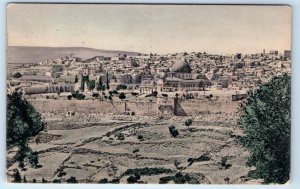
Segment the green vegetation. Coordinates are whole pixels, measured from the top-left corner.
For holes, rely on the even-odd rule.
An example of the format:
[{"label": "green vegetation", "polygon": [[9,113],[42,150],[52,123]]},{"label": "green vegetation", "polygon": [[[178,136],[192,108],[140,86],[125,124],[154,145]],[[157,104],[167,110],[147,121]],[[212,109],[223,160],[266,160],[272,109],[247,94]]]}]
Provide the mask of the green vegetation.
[{"label": "green vegetation", "polygon": [[88,81],[87,82],[87,87],[89,91],[90,91],[94,90],[95,86],[96,85],[95,80],[90,80]]},{"label": "green vegetation", "polygon": [[169,126],[169,131],[173,138],[174,137],[175,137],[179,135],[179,133],[175,126],[173,125],[171,126]]},{"label": "green vegetation", "polygon": [[78,92],[80,91],[75,91],[71,93],[72,97],[77,99],[78,100],[83,100],[85,97],[85,95],[81,93]]},{"label": "green vegetation", "polygon": [[17,72],[11,76],[14,78],[18,78],[22,77],[21,73],[19,72]]},{"label": "green vegetation", "polygon": [[152,168],[144,167],[146,168],[141,168],[127,169],[127,171],[123,174],[126,175],[145,175],[149,176],[151,175],[166,174],[170,174],[174,172],[170,169],[167,169],[162,167],[158,167]]},{"label": "green vegetation", "polygon": [[173,180],[176,184],[186,184],[184,183],[193,184],[199,184],[199,181],[197,179],[190,175],[186,173],[179,172],[174,175],[176,176],[169,176],[161,177],[159,182],[160,184],[164,184],[168,183],[168,182]]},{"label": "green vegetation", "polygon": [[120,99],[122,100],[126,98],[126,95],[124,93],[120,93],[119,96]]},{"label": "green vegetation", "polygon": [[199,157],[197,158],[190,158],[187,160],[189,163],[188,167],[189,166],[190,166],[195,162],[209,161],[211,159],[209,155],[208,154],[204,154]]},{"label": "green vegetation", "polygon": [[125,135],[122,133],[119,132],[114,135],[117,137],[117,140],[124,140],[125,139]]},{"label": "green vegetation", "polygon": [[127,178],[127,182],[130,184],[137,183],[140,178],[141,178],[140,175],[132,175]]},{"label": "green vegetation", "polygon": [[103,183],[101,184],[105,183],[108,183],[108,179],[106,178],[101,179],[98,183]]},{"label": "green vegetation", "polygon": [[189,130],[189,126],[192,125],[193,121],[192,119],[187,119],[185,122],[185,124],[188,128]]},{"label": "green vegetation", "polygon": [[127,89],[127,85],[122,84],[118,84],[120,85],[117,85],[116,90]]},{"label": "green vegetation", "polygon": [[11,94],[7,94],[7,148],[9,149],[15,146],[19,148],[14,159],[19,162],[19,166],[23,168],[24,166],[24,159],[28,158],[30,163],[32,167],[36,168],[38,161],[38,154],[32,151],[30,147],[28,147],[28,141],[31,137],[35,136],[45,128],[45,125],[42,119],[41,114],[37,112],[33,106],[24,98],[23,99],[22,94],[16,91]]},{"label": "green vegetation", "polygon": [[69,183],[78,183],[77,179],[75,179],[77,178],[72,176],[66,180],[68,184]]},{"label": "green vegetation", "polygon": [[16,183],[21,183],[21,176],[18,170],[19,169],[14,169],[13,172],[13,179],[14,177],[13,182]]},{"label": "green vegetation", "polygon": [[228,158],[228,157],[226,156],[222,157],[220,162],[217,163],[221,165],[221,169],[227,169],[231,167],[232,165],[227,163]]},{"label": "green vegetation", "polygon": [[78,83],[78,77],[79,76],[75,75],[75,83]]},{"label": "green vegetation", "polygon": [[275,77],[268,83],[264,84],[258,89],[254,91],[250,91],[248,94],[247,101],[244,111],[239,121],[240,126],[246,135],[239,138],[239,140],[244,146],[250,150],[251,155],[247,162],[247,166],[256,166],[255,170],[249,173],[249,176],[256,178],[263,178],[265,183],[285,183],[289,180],[290,166],[290,137],[291,117],[291,113],[290,109],[291,105],[291,77],[287,75],[284,75],[279,77]]}]

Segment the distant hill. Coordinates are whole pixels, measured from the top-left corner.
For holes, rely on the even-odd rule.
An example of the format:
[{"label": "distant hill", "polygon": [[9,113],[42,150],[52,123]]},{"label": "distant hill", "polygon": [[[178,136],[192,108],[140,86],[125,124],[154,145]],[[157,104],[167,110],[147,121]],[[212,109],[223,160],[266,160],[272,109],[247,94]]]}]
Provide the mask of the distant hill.
[{"label": "distant hill", "polygon": [[18,46],[8,46],[7,51],[7,62],[10,63],[35,63],[46,59],[51,60],[53,60],[59,58],[63,58],[67,56],[70,57],[72,53],[73,56],[79,57],[85,60],[86,59],[97,56],[104,56],[111,57],[120,54],[122,55],[125,54],[128,56],[134,56],[140,54],[136,52],[123,51],[113,50],[105,50],[89,48],[81,47],[40,47]]}]

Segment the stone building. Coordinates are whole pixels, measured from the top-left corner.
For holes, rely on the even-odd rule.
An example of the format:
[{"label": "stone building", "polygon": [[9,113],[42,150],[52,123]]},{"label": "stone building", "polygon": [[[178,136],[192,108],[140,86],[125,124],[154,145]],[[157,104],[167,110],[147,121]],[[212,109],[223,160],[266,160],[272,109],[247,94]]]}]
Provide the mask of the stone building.
[{"label": "stone building", "polygon": [[172,66],[166,74],[167,76],[164,78],[158,80],[157,84],[157,88],[158,92],[164,92],[185,91],[196,91],[203,90],[203,87],[207,86],[208,80],[202,79],[192,79],[195,78],[191,68],[189,64],[186,59],[182,59],[177,62],[172,65]]}]

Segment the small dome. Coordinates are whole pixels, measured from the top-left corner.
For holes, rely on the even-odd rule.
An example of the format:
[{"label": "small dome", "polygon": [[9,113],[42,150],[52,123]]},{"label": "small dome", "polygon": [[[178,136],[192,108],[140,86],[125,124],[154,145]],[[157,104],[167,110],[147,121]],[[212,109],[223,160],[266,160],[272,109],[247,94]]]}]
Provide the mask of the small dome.
[{"label": "small dome", "polygon": [[174,63],[170,69],[171,72],[176,72],[187,73],[191,73],[192,70],[189,64],[186,59],[182,59],[178,61],[179,62]]}]

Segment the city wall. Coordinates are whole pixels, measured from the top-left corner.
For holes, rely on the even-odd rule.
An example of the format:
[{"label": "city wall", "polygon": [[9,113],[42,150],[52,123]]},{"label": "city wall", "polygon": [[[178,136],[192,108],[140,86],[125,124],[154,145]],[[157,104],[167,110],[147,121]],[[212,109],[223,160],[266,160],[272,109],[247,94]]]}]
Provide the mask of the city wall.
[{"label": "city wall", "polygon": [[[87,114],[91,113],[113,115],[123,114],[125,110],[125,102],[113,102],[93,100],[79,100],[47,99],[39,99],[35,100],[30,100],[32,104],[36,107],[39,112],[44,113],[58,113],[56,114],[66,113],[69,111],[77,113],[83,113]],[[179,107],[181,112],[186,115],[194,115],[206,113],[233,113],[237,112],[239,106],[238,102],[226,101],[219,101],[197,100],[193,99],[191,100],[179,101]],[[154,116],[158,115],[158,107],[156,102],[126,102],[126,111],[133,111],[137,115]]]}]

